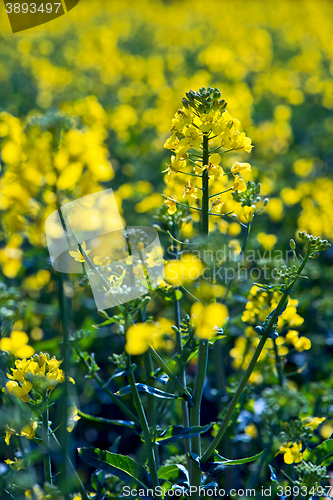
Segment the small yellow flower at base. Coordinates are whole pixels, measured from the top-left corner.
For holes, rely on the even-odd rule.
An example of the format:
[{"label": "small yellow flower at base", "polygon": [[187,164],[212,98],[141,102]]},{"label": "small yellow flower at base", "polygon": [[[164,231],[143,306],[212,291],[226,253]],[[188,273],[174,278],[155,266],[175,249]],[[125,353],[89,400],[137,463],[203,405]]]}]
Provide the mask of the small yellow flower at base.
[{"label": "small yellow flower at base", "polygon": [[[76,251],[69,251],[70,256],[74,258],[75,260],[75,261],[84,263],[85,261],[85,260],[79,249]],[[81,243],[81,248],[83,249],[86,255],[87,255],[92,251],[90,250],[86,250],[86,243],[84,242]]]},{"label": "small yellow flower at base", "polygon": [[4,393],[18,397],[21,401],[25,402],[29,402],[29,399],[28,394],[34,385],[30,382],[25,380],[22,384],[22,388],[18,383],[18,382],[12,380],[7,382],[5,387],[2,390]]},{"label": "small yellow flower at base", "polygon": [[251,169],[251,165],[248,163],[243,162],[245,163],[236,162],[231,168],[231,170],[230,170],[233,175],[237,173],[240,173],[246,171],[250,171]]},{"label": "small yellow flower at base", "polygon": [[38,424],[37,422],[31,419],[31,420],[30,424],[25,425],[21,431],[21,436],[27,437],[29,439],[33,439],[35,436],[35,432],[37,428]]},{"label": "small yellow flower at base", "polygon": [[217,334],[217,328],[223,327],[227,322],[229,314],[228,308],[222,304],[212,303],[207,306],[204,305],[200,302],[195,302],[191,308],[191,322],[195,329],[195,334],[198,339],[209,339]]},{"label": "small yellow flower at base", "polygon": [[303,457],[303,453],[301,453],[302,445],[302,443],[287,443],[286,445],[281,447],[278,453],[283,453],[284,455],[284,462],[287,464],[298,463],[302,461]]},{"label": "small yellow flower at base", "polygon": [[16,433],[15,429],[11,428],[7,425],[5,427],[5,441],[7,445],[9,445],[11,436],[14,435],[16,435]]},{"label": "small yellow flower at base", "polygon": [[4,460],[4,462],[10,466],[10,468],[16,472],[22,469],[26,470],[26,466],[24,464],[24,460],[22,459],[17,459],[15,456],[15,461],[13,461],[9,459]]},{"label": "small yellow flower at base", "polygon": [[29,340],[28,336],[25,332],[19,331],[12,331],[9,338],[5,337],[0,340],[0,350],[8,352],[18,358],[27,358],[32,356],[35,352],[33,348],[27,344]]},{"label": "small yellow flower at base", "polygon": [[253,219],[255,208],[256,207],[250,206],[251,207],[247,206],[243,207],[243,215],[245,219],[247,222],[251,222]]},{"label": "small yellow flower at base", "polygon": [[177,195],[173,195],[163,201],[168,206],[168,210],[169,215],[173,215],[177,210],[177,206],[178,200],[176,196]]},{"label": "small yellow flower at base", "polygon": [[188,199],[197,199],[198,197],[197,192],[197,188],[189,181],[187,185],[185,185],[184,192],[184,198],[186,195],[190,198]]},{"label": "small yellow flower at base", "polygon": [[324,417],[305,417],[301,419],[304,424],[304,427],[310,428],[312,430],[316,430],[326,418]]},{"label": "small yellow flower at base", "polygon": [[236,191],[242,192],[246,191],[247,187],[243,179],[238,176],[236,176],[235,179],[235,183],[231,186],[231,190],[233,191],[238,190]]}]

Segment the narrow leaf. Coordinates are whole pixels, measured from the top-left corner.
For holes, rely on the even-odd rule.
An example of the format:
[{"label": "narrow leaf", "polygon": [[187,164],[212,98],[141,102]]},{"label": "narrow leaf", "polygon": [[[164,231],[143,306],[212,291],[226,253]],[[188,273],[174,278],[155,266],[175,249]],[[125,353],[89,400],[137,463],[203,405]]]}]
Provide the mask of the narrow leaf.
[{"label": "narrow leaf", "polygon": [[[178,395],[168,393],[144,384],[140,383],[138,383],[134,384],[136,385],[138,392],[144,392],[154,396],[158,398],[167,399],[183,399],[182,395],[176,396]],[[116,395],[121,396],[131,393],[131,388],[129,385],[117,391]]]},{"label": "narrow leaf", "polygon": [[[130,457],[117,454],[91,447],[89,448],[79,448],[78,451],[81,458],[87,463],[93,467],[100,469],[117,477],[128,484],[133,484],[133,482],[145,489],[152,488],[151,480],[145,468],[137,463],[132,459]],[[151,495],[146,498],[152,499]]]},{"label": "narrow leaf", "polygon": [[187,438],[191,438],[198,435],[208,431],[214,424],[214,422],[205,426],[197,426],[193,427],[185,428],[181,426],[170,426],[161,433],[155,440],[156,444],[161,445],[166,445],[176,441],[180,439]]}]

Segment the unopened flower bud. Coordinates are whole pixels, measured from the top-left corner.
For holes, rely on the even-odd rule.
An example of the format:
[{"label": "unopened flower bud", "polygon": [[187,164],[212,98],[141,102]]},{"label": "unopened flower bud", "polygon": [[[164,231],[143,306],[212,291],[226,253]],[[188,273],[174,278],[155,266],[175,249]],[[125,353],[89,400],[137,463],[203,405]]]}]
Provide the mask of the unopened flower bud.
[{"label": "unopened flower bud", "polygon": [[290,239],[290,248],[293,250],[297,249],[296,248],[296,244],[294,240],[292,239]]}]

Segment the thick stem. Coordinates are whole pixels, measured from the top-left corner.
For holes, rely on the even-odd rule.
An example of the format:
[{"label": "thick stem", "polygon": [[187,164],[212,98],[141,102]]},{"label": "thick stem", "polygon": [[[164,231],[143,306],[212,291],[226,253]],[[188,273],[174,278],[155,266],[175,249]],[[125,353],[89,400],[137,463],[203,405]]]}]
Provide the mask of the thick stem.
[{"label": "thick stem", "polygon": [[144,436],[145,442],[148,458],[149,469],[152,481],[154,488],[158,488],[159,484],[154,450],[150,432],[147,420],[140,397],[135,383],[135,379],[133,373],[128,375],[128,381],[130,386],[134,401],[135,406],[139,417],[140,423]]},{"label": "thick stem", "polygon": [[[209,173],[207,169],[208,168],[204,168],[202,175],[202,220],[201,224],[202,228],[202,236],[208,237],[209,231]],[[208,140],[208,136],[207,134],[203,136],[203,167],[208,166],[209,159]]]},{"label": "thick stem", "polygon": [[[182,337],[180,329],[181,320],[180,311],[180,302],[175,296],[174,305],[174,312],[175,326],[177,327],[176,334],[176,344],[177,354],[181,355],[183,350],[183,346]],[[189,413],[188,402],[183,400],[181,401],[182,415],[182,419],[183,427],[187,428],[190,426]],[[178,379],[179,382],[184,388],[186,391],[186,370],[182,363],[180,363]],[[187,460],[187,465],[189,471],[191,467],[191,460],[189,454],[192,449],[191,439],[186,438],[184,441]],[[172,245],[173,250],[174,258],[178,260],[178,244],[174,239]],[[174,238],[177,238],[175,223],[173,222],[173,233]],[[180,289],[177,287],[176,291]]]},{"label": "thick stem", "polygon": [[[208,340],[200,340],[199,346],[198,365],[193,396],[193,406],[190,412],[190,426],[200,426],[200,412],[204,386],[206,376],[208,361]],[[209,173],[207,168],[204,168],[202,176],[202,218],[201,225],[202,236],[208,239],[209,235]],[[191,468],[191,486],[197,487],[193,497],[195,499],[200,499],[199,491],[201,480],[201,470],[197,462],[192,461]],[[209,156],[208,135],[204,133],[203,140],[203,167],[208,166]],[[201,440],[200,435],[192,438],[192,452],[201,455]]]},{"label": "thick stem", "polygon": [[61,420],[62,424],[60,434],[61,449],[63,454],[61,466],[61,483],[67,491],[70,480],[70,473],[67,458],[70,454],[70,437],[67,431],[67,424],[69,401],[69,382],[68,378],[69,370],[69,358],[68,327],[66,304],[66,298],[64,292],[64,282],[62,273],[58,273],[58,295],[60,315],[60,319],[63,336],[62,354],[63,362],[63,367],[65,378],[62,389]]}]

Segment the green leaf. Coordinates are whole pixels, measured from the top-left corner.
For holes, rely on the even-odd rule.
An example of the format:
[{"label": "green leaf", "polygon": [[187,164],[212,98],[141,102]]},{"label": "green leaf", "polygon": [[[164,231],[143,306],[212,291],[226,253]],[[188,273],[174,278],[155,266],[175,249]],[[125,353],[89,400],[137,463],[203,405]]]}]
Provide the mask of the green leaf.
[{"label": "green leaf", "polygon": [[306,448],[303,454],[303,460],[313,462],[315,465],[328,466],[333,462],[333,439],[328,439],[313,449]]},{"label": "green leaf", "polygon": [[133,373],[135,370],[137,366],[137,365],[133,363],[128,369],[116,369],[114,373],[110,379],[110,381],[118,377],[125,377]]},{"label": "green leaf", "polygon": [[[136,385],[138,392],[144,392],[154,396],[158,398],[167,399],[184,399],[183,395],[178,396],[174,394],[168,393],[141,383],[137,383],[134,385]],[[117,391],[116,395],[121,396],[132,393],[130,385],[129,387],[129,385]]]},{"label": "green leaf", "polygon": [[82,417],[88,420],[113,425],[123,426],[131,428],[135,428],[136,426],[135,422],[131,421],[119,420],[108,419],[87,414],[82,412],[83,411],[78,410],[78,414]]},{"label": "green leaf", "polygon": [[204,463],[200,462],[200,457],[194,453],[189,454],[192,460],[198,463],[202,472],[213,475],[214,477],[218,477],[225,469],[226,467],[239,465],[251,462],[261,457],[265,452],[265,450],[251,457],[235,460],[229,460],[219,455],[215,449],[214,458],[214,462],[206,462]]},{"label": "green leaf", "polygon": [[176,300],[180,300],[181,299],[183,295],[181,291],[179,290],[175,290],[175,296]]},{"label": "green leaf", "polygon": [[[264,450],[259,453],[251,457],[243,458],[244,459],[230,460],[223,457],[221,457],[216,451],[215,458],[219,460],[218,461],[222,459],[222,463],[226,464],[227,465],[239,465],[251,462],[256,460],[262,456],[265,452],[265,450]],[[214,462],[217,463],[217,460],[214,459]]]},{"label": "green leaf", "polygon": [[[100,469],[117,477],[128,484],[133,484],[133,482],[145,489],[149,489],[153,487],[149,476],[145,468],[137,463],[132,459],[130,457],[117,454],[91,447],[89,448],[79,448],[78,451],[81,458],[87,463],[96,469]],[[150,496],[146,498],[153,498]]]},{"label": "green leaf", "polygon": [[166,480],[175,479],[177,480],[180,472],[185,476],[187,480],[189,480],[188,476],[188,472],[186,468],[183,465],[179,464],[174,464],[170,465],[167,465],[162,467],[158,472],[158,478],[162,480]]},{"label": "green leaf", "polygon": [[166,445],[176,441],[180,439],[187,438],[191,438],[207,431],[214,425],[214,422],[205,426],[197,426],[186,428],[179,426],[170,426],[159,434],[155,440],[156,444],[161,445]]}]

